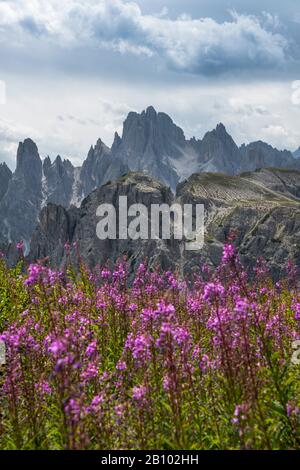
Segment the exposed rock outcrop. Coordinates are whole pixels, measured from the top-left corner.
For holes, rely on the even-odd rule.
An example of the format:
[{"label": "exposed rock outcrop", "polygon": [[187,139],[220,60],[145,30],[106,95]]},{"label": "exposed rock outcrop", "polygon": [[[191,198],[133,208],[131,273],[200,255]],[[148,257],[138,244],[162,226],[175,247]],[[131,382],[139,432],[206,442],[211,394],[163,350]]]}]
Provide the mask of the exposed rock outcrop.
[{"label": "exposed rock outcrop", "polygon": [[[29,259],[33,260],[42,257],[50,256],[51,263],[55,266],[63,265],[66,261],[66,251],[64,247],[66,241],[71,247],[71,257],[76,263],[77,250],[82,258],[89,266],[94,266],[108,262],[114,263],[121,256],[127,255],[133,268],[147,258],[150,266],[156,264],[164,268],[174,268],[179,255],[179,246],[168,240],[144,240],[134,241],[130,239],[124,240],[100,240],[96,235],[96,227],[99,219],[96,215],[97,209],[100,204],[112,204],[118,208],[119,196],[127,196],[128,206],[134,204],[143,204],[148,207],[152,204],[170,204],[174,197],[170,189],[147,176],[137,173],[130,173],[116,181],[107,184],[93,191],[82,203],[80,208],[67,211],[61,207],[50,204],[41,211],[40,222],[33,235]],[[72,246],[76,241],[76,247]]]},{"label": "exposed rock outcrop", "polygon": [[[148,259],[149,267],[158,265],[166,269],[177,269],[188,276],[204,262],[216,267],[220,261],[223,246],[231,233],[236,233],[236,242],[245,266],[252,268],[260,256],[265,257],[273,277],[277,279],[283,274],[287,261],[292,258],[300,268],[300,201],[299,197],[300,183],[300,173],[296,171],[283,171],[279,169],[271,169],[244,174],[240,176],[227,176],[223,174],[195,174],[178,186],[176,196],[163,184],[139,173],[131,173],[92,192],[83,202],[79,209],[68,211],[51,204],[44,208],[32,240],[30,254],[30,260],[49,255],[51,264],[58,266],[66,262],[63,246],[66,241],[72,245],[75,241],[78,248],[71,248],[71,256],[75,261],[77,249],[85,262],[91,267],[108,262],[115,262],[119,257],[127,255],[133,272],[141,260]],[[98,220],[96,213],[99,204],[110,203],[117,207],[120,195],[128,196],[128,204],[142,203],[150,209],[150,205],[176,202],[182,204],[203,204],[205,208],[205,245],[200,251],[188,251],[184,249],[185,241],[173,240],[99,240],[96,235],[96,227]]]}]

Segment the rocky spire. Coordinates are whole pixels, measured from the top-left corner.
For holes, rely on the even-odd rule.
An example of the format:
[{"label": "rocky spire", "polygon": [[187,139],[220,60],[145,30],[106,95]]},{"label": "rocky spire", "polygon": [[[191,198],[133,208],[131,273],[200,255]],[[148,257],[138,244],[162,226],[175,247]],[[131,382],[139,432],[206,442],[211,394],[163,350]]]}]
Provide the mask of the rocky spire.
[{"label": "rocky spire", "polygon": [[201,171],[216,172],[220,172],[232,175],[236,174],[239,171],[241,163],[241,156],[238,148],[232,137],[227,132],[225,126],[220,122],[214,130],[206,133],[201,143],[200,149],[199,160]]},{"label": "rocky spire", "polygon": [[10,169],[8,167],[5,162],[0,164],[0,201],[7,191],[9,182],[12,177],[12,173]]},{"label": "rocky spire", "polygon": [[113,155],[116,152],[120,145],[122,141],[121,137],[119,136],[118,132],[115,132],[114,136],[114,140],[112,146],[112,148],[111,148]]},{"label": "rocky spire", "polygon": [[31,139],[28,138],[24,140],[24,143],[20,142],[17,153],[17,163],[15,177],[24,179],[25,184],[33,188],[37,187],[41,184],[42,172],[42,162],[39,155],[38,149],[36,145]]}]

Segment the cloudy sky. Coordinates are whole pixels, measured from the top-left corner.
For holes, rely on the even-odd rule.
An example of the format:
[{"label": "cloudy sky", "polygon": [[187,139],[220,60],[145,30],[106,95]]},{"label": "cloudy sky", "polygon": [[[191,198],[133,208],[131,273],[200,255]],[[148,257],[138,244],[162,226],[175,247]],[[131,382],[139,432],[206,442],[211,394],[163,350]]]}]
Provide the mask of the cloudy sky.
[{"label": "cloudy sky", "polygon": [[184,130],[187,137],[195,136],[199,138],[219,122],[223,122],[238,144],[260,139],[280,148],[295,150],[300,144],[300,0],[137,0],[0,0],[0,161],[6,161],[13,169],[18,142],[29,136],[37,142],[42,157],[61,155],[79,164],[86,155],[89,147],[100,137],[110,146],[115,130],[122,131],[122,123],[129,110],[140,111],[151,104],[161,111],[167,112]]}]

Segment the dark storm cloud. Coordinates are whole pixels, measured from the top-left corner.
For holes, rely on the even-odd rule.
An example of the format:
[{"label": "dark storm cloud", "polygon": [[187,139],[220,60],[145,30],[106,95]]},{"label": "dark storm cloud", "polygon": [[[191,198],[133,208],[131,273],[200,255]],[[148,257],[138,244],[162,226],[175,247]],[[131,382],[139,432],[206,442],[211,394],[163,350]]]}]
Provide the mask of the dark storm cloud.
[{"label": "dark storm cloud", "polygon": [[24,36],[23,40],[37,34],[50,44],[57,44],[60,48],[67,48],[69,52],[80,46],[89,49],[100,48],[99,55],[101,57],[101,48],[127,55],[143,56],[154,61],[158,59],[169,68],[176,71],[198,75],[219,75],[225,72],[276,70],[288,67],[296,59],[292,57],[292,42],[277,16],[267,13],[262,13],[258,16],[240,13],[237,8],[242,2],[235,2],[236,9],[221,20],[206,16],[201,16],[202,8],[196,13],[194,6],[192,16],[184,14],[173,18],[165,11],[157,15],[149,13],[145,14],[138,3],[121,0],[100,0],[96,2],[92,0],[81,3],[76,0],[71,0],[65,3],[59,3],[55,0],[34,3],[26,0],[11,0],[0,4],[0,24],[3,34],[8,33],[8,37],[13,33],[18,37]]}]

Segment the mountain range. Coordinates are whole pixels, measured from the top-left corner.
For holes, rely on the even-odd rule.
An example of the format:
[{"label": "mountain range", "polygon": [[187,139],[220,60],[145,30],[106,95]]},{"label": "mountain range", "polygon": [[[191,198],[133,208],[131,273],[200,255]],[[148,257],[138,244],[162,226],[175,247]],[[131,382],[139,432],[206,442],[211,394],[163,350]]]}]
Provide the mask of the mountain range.
[{"label": "mountain range", "polygon": [[[49,157],[42,160],[36,144],[29,138],[18,145],[16,170],[12,173],[5,163],[0,165],[0,243],[3,247],[12,242],[24,241],[27,254],[30,250],[30,242],[34,231],[42,216],[49,203],[75,214],[84,199],[96,189],[130,172],[141,172],[158,181],[174,195],[185,181],[189,181],[192,174],[222,174],[230,177],[262,168],[281,168],[295,170],[300,170],[300,148],[293,154],[287,150],[281,151],[261,141],[254,142],[238,147],[221,122],[214,130],[205,134],[202,140],[194,138],[186,139],[183,130],[175,124],[167,114],[157,111],[151,106],[141,113],[130,112],[124,122],[122,137],[116,133],[111,148],[107,147],[100,138],[90,149],[81,167],[76,167],[68,160],[64,160],[59,156],[52,162]],[[224,178],[224,184],[230,182]]]}]

